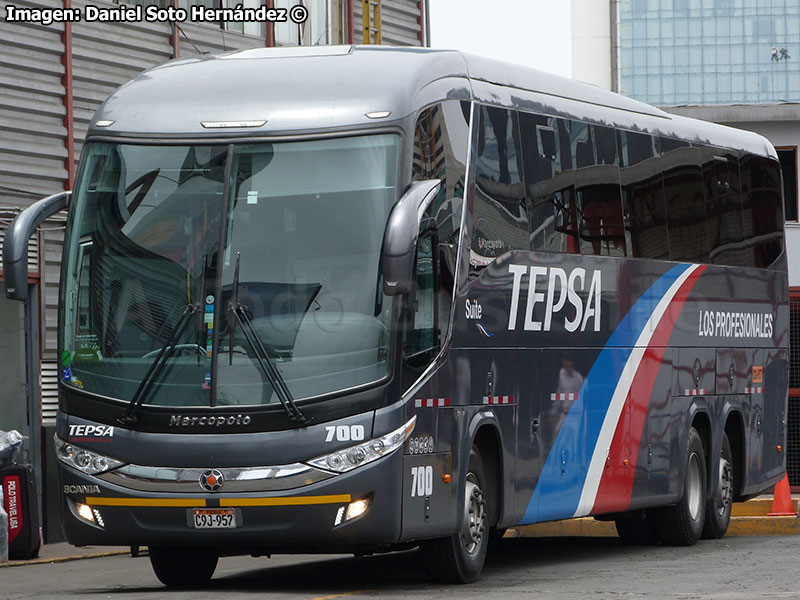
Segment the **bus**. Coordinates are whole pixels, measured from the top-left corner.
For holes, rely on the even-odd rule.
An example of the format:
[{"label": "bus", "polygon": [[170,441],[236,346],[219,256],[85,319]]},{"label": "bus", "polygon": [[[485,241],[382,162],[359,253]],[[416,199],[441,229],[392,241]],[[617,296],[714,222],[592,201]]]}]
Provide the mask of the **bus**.
[{"label": "bus", "polygon": [[784,477],[789,312],[780,169],[773,147],[760,135],[675,116],[619,95],[545,73],[451,51],[350,46],[248,50],[174,60],[144,72],[109,96],[90,123],[74,191],[45,198],[20,214],[5,236],[4,275],[9,298],[25,299],[27,239],[45,217],[67,206],[69,213],[61,278],[59,402],[56,439],[66,538],[74,545],[146,545],[156,576],[167,586],[197,585],[211,579],[220,555],[346,551],[358,555],[419,547],[432,577],[461,584],[479,577],[489,545],[512,526],[584,516],[613,521],[624,543],[687,545],[726,534],[733,504],[764,491]]}]

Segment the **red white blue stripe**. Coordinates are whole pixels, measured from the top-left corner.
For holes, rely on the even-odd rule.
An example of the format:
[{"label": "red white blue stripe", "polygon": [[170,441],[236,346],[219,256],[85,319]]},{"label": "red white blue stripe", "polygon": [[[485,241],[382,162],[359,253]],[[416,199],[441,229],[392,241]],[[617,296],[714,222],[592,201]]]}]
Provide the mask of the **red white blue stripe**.
[{"label": "red white blue stripe", "polygon": [[[609,510],[604,504],[606,497],[627,489],[627,497],[613,500],[621,511],[630,501],[634,468],[620,481],[603,482],[606,463],[619,448],[619,424],[626,402],[631,402],[631,389],[637,383],[646,392],[645,409],[666,343],[689,291],[705,268],[698,265],[680,264],[672,268],[655,282],[640,298],[621,321],[594,363],[566,417],[543,467],[523,519],[522,523],[581,516]],[[631,446],[641,438],[641,426],[631,437]],[[661,354],[651,355],[659,347]]]}]

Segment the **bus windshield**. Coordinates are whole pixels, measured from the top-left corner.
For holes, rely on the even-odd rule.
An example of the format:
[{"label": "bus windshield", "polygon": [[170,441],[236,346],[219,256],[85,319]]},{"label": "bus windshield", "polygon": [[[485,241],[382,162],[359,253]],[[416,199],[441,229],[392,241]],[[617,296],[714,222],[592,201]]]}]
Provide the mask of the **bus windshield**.
[{"label": "bus windshield", "polygon": [[[368,136],[295,142],[219,145],[146,145],[93,143],[86,149],[72,207],[64,271],[63,334],[60,376],[66,385],[111,398],[129,401],[153,364],[152,383],[140,404],[181,406],[252,405],[280,402],[264,366],[271,363],[294,399],[317,397],[379,381],[387,376],[391,299],[383,294],[379,266],[383,233],[390,210],[397,199],[398,135]],[[179,322],[190,306],[189,325]]]}]

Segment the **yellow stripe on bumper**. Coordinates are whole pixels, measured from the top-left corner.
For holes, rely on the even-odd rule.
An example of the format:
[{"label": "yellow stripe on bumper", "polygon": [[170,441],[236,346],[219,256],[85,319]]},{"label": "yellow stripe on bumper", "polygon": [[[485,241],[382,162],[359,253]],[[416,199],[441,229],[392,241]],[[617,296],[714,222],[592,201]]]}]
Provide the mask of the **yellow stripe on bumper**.
[{"label": "yellow stripe on bumper", "polygon": [[221,507],[243,507],[248,506],[253,507],[286,506],[333,504],[349,503],[351,500],[351,495],[345,494],[342,495],[306,496],[284,497],[260,498],[222,498],[218,501]]},{"label": "yellow stripe on bumper", "polygon": [[[349,503],[352,495],[346,494],[340,495],[306,496],[284,497],[252,498],[219,498],[219,507],[257,507],[313,505]],[[176,507],[199,508],[207,507],[206,498],[130,498],[96,497],[87,496],[85,500],[86,504],[94,506],[152,507]]]},{"label": "yellow stripe on bumper", "polygon": [[202,498],[193,499],[191,498],[125,498],[103,497],[93,497],[87,496],[85,501],[87,505],[102,506],[117,506],[140,507],[206,507],[206,500]]}]

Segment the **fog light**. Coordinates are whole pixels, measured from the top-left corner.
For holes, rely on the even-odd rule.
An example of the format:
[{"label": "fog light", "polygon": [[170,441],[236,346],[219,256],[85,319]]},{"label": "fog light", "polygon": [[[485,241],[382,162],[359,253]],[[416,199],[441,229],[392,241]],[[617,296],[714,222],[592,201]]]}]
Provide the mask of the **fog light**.
[{"label": "fog light", "polygon": [[343,506],[338,509],[334,524],[334,526],[337,526],[341,524],[343,520],[345,511],[345,507]]},{"label": "fog light", "polygon": [[90,506],[80,503],[75,503],[77,514],[83,519],[92,523],[95,523],[95,520],[93,512]]},{"label": "fog light", "polygon": [[369,506],[369,499],[361,499],[350,503],[347,508],[345,519],[347,521],[358,517],[364,514],[368,510]]},{"label": "fog light", "polygon": [[96,523],[101,527],[105,528],[104,521],[99,510],[95,508],[95,509],[92,510]]}]

